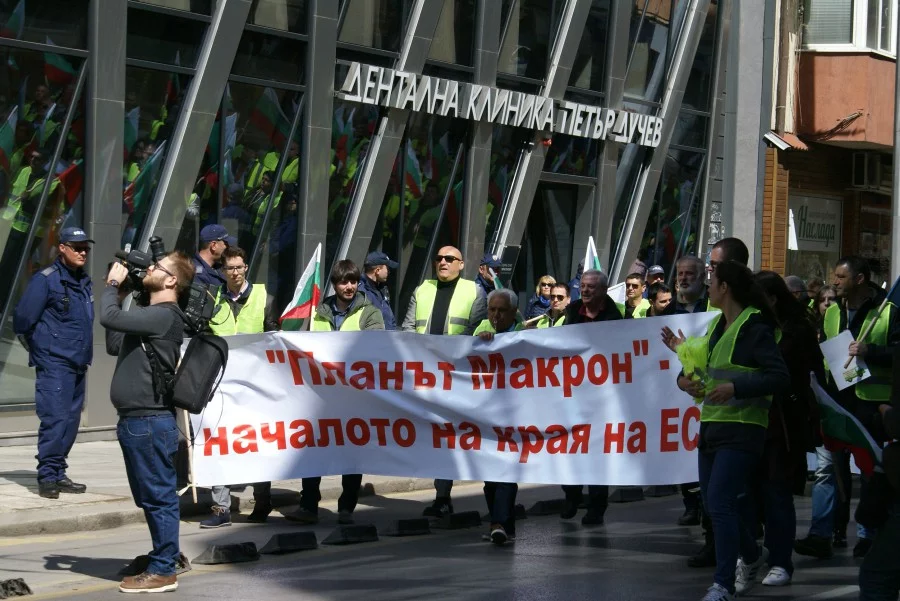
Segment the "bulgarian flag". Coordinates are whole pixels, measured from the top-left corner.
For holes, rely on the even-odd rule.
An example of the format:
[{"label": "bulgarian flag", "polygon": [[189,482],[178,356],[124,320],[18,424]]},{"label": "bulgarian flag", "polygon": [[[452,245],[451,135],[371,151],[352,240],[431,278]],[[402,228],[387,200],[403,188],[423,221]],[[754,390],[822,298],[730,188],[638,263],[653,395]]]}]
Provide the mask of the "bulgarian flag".
[{"label": "bulgarian flag", "polygon": [[124,148],[126,156],[131,152],[138,138],[140,114],[141,111],[140,106],[136,106],[125,114],[124,123]]},{"label": "bulgarian flag", "polygon": [[0,28],[0,37],[16,39],[21,39],[23,35],[25,20],[25,0],[19,0],[18,4],[11,14],[5,25]]},{"label": "bulgarian flag", "polygon": [[69,206],[73,205],[82,192],[84,183],[83,168],[83,160],[79,159],[69,166],[58,175],[59,181],[63,184],[66,202]]},{"label": "bulgarian flag", "polygon": [[418,158],[412,144],[408,138],[406,145],[405,168],[405,175],[406,185],[411,194],[416,197],[421,197],[424,190],[421,170]]},{"label": "bulgarian flag", "polygon": [[303,320],[310,317],[319,303],[321,295],[321,290],[319,284],[320,278],[321,242],[317,246],[296,287],[293,299],[279,319],[283,330],[294,331],[300,330]]},{"label": "bulgarian flag", "polygon": [[[76,75],[76,70],[64,57],[58,54],[45,51],[44,56],[45,63],[44,68],[44,74],[48,84],[52,84],[60,87],[64,87],[75,81]],[[48,36],[46,39],[47,45],[55,45]]]},{"label": "bulgarian flag", "polygon": [[291,122],[283,112],[277,95],[273,89],[266,87],[250,115],[250,121],[265,134],[268,139],[277,147],[283,146],[290,132]]},{"label": "bulgarian flag", "polygon": [[15,142],[15,133],[17,122],[18,107],[13,107],[5,123],[0,128],[0,168],[9,174],[10,166],[9,162],[14,152]]},{"label": "bulgarian flag", "polygon": [[811,374],[811,387],[816,397],[820,410],[820,417],[824,446],[830,451],[849,450],[853,456],[857,465],[864,476],[869,476],[882,465],[882,449],[865,428],[852,414],[836,402],[830,396],[819,384],[815,377]]},{"label": "bulgarian flag", "polygon": [[589,236],[588,246],[582,264],[585,271],[591,269],[601,271],[601,265],[597,252],[593,236]]}]

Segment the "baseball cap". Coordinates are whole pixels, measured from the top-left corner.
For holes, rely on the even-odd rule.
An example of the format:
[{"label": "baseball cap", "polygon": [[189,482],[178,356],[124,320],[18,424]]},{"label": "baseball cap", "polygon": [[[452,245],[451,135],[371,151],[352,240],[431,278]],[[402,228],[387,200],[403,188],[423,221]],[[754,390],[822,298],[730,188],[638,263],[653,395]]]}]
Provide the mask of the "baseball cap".
[{"label": "baseball cap", "polygon": [[366,257],[364,263],[364,267],[370,267],[384,265],[392,269],[396,269],[399,267],[399,263],[390,259],[386,253],[379,251],[372,251]]},{"label": "baseball cap", "polygon": [[68,227],[61,230],[59,238],[59,243],[66,244],[74,242],[83,242],[94,243],[94,241],[88,238],[88,237],[84,230],[78,227]]},{"label": "baseball cap", "polygon": [[500,260],[496,258],[490,253],[486,253],[482,259],[480,265],[485,265],[491,268],[496,269],[500,268],[502,264]]},{"label": "baseball cap", "polygon": [[205,243],[219,240],[223,241],[229,246],[237,246],[237,241],[235,237],[229,236],[227,230],[222,226],[218,224],[212,224],[204,227],[200,233],[200,242]]},{"label": "baseball cap", "polygon": [[647,272],[647,276],[654,275],[665,275],[665,270],[659,265],[652,265]]}]

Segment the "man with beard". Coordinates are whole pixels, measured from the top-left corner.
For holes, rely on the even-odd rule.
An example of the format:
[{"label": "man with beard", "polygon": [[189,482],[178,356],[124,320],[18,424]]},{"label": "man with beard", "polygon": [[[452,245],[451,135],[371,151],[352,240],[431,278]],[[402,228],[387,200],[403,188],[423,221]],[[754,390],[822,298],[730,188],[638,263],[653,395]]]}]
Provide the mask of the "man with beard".
[{"label": "man with beard", "polygon": [[706,295],[704,276],[705,271],[703,262],[695,256],[683,256],[676,262],[676,293],[675,314],[681,314],[703,312],[707,310],[708,301]]},{"label": "man with beard", "polygon": [[[570,325],[595,322],[618,320],[623,318],[616,304],[608,294],[608,276],[603,272],[593,269],[584,271],[581,277],[581,298],[569,304],[565,314],[565,325]],[[582,520],[582,525],[603,525],[604,515],[607,508],[609,491],[607,485],[588,485],[588,494],[587,511]],[[572,519],[576,514],[583,497],[583,485],[564,485],[562,487],[566,497],[565,505],[560,515],[562,519]]]},{"label": "man with beard", "polygon": [[173,377],[180,358],[186,320],[178,305],[179,298],[190,286],[195,273],[191,259],[181,253],[171,253],[149,267],[142,284],[149,294],[149,306],[122,311],[119,287],[128,275],[128,269],[118,261],[111,266],[101,300],[100,322],[106,329],[107,352],[118,357],[110,388],[111,400],[118,414],[117,435],[123,454],[129,483],[136,505],[142,508],[151,533],[153,547],[146,570],[136,576],[128,576],[121,582],[119,590],[126,593],[165,592],[177,589],[176,568],[179,557],[179,510],[175,461],[179,438],[179,432],[171,399],[156,383]]}]

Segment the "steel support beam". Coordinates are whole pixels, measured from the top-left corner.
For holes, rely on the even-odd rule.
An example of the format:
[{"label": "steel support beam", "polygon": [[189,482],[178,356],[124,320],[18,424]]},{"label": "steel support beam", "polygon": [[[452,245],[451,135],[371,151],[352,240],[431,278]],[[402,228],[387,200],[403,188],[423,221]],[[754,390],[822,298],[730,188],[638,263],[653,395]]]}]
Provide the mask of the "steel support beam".
[{"label": "steel support beam", "polygon": [[[517,245],[521,243],[543,168],[546,150],[542,143],[546,136],[544,132],[538,132],[529,146],[521,152],[504,204],[504,210],[490,246],[491,252],[499,255],[507,245]],[[592,0],[566,0],[555,36],[548,73],[540,95],[549,98],[562,99],[569,81],[572,68],[591,6]]]},{"label": "steel support beam", "polygon": [[[378,128],[371,140],[368,150],[349,209],[335,259],[353,258],[360,261],[368,251],[390,177],[395,159],[403,138],[410,111],[392,108],[381,118]],[[395,64],[394,69],[416,74],[422,72],[439,19],[444,0],[415,0],[409,18],[399,57]]]},{"label": "steel support beam", "polygon": [[167,155],[153,203],[141,233],[138,248],[147,249],[149,238],[154,235],[160,236],[168,248],[174,247],[187,207],[187,200],[191,195],[231,68],[251,6],[251,0],[218,0],[200,50],[195,73],[184,100],[176,126],[168,142]]},{"label": "steel support beam", "polygon": [[[485,246],[485,216],[490,180],[490,165],[493,125],[485,122],[474,122],[470,127],[470,144],[466,158],[464,204],[461,222],[461,233],[460,248],[466,259],[465,277],[473,278],[478,269],[478,263]],[[493,87],[496,83],[500,46],[501,15],[496,6],[496,0],[477,0],[474,65],[475,71],[473,83]]]},{"label": "steel support beam", "polygon": [[693,61],[698,47],[710,0],[685,0],[688,2],[681,32],[672,55],[671,68],[657,116],[663,120],[660,144],[652,152],[637,178],[620,243],[610,270],[610,279],[614,282],[620,282],[638,251],[660,178],[667,151],[675,126]]}]

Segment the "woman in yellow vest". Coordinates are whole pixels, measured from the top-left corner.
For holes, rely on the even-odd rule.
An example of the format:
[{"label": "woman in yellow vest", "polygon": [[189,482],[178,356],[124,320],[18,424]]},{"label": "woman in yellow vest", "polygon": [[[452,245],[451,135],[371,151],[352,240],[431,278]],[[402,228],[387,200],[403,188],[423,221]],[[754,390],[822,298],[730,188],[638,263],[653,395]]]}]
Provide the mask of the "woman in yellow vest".
[{"label": "woman in yellow vest", "polygon": [[[335,290],[335,294],[326,297],[316,309],[311,327],[312,331],[321,332],[375,330],[384,330],[384,321],[380,309],[370,302],[363,292],[357,291],[361,275],[359,268],[351,260],[341,260],[336,263],[330,275],[330,281]],[[321,499],[320,489],[321,477],[302,478],[302,488],[299,508],[293,513],[285,514],[285,519],[305,524],[314,524],[318,522],[318,504]],[[352,514],[357,504],[362,480],[362,474],[344,474],[342,478],[342,493],[338,500],[338,524],[350,524],[354,522]]]},{"label": "woman in yellow vest", "polygon": [[[748,268],[731,260],[717,265],[710,275],[709,294],[710,304],[721,311],[710,324],[704,341],[706,350],[706,377],[678,375],[678,387],[702,403],[698,461],[699,478],[703,503],[712,520],[714,534],[717,566],[713,584],[702,601],[731,601],[735,593],[743,594],[753,586],[758,570],[767,560],[765,549],[757,546],[748,521],[741,517],[755,512],[741,503],[759,466],[765,443],[769,409],[773,395],[790,389],[790,375],[775,341],[776,321],[765,296]],[[667,328],[663,328],[663,341],[673,350],[685,340]]]}]

